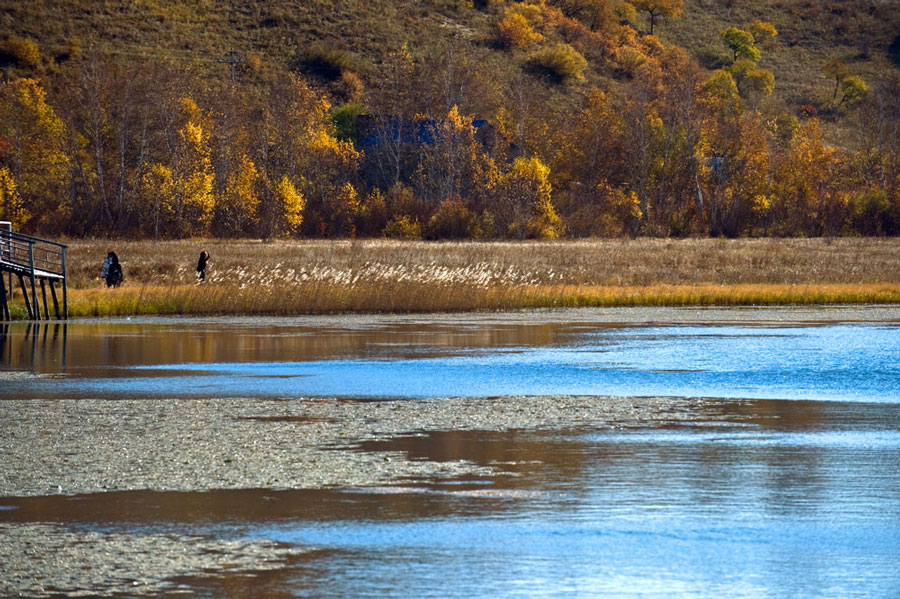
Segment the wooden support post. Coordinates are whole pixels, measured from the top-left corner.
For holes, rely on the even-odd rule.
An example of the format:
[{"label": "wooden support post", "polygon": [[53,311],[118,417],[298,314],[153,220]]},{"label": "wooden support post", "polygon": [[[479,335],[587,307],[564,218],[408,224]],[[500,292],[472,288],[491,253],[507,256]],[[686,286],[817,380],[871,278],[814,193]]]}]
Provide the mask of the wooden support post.
[{"label": "wooden support post", "polygon": [[31,302],[29,298],[27,289],[23,275],[19,274],[18,277],[20,285],[23,295],[29,320],[34,320],[35,316],[34,316]]},{"label": "wooden support post", "polygon": [[29,249],[30,279],[32,296],[33,310],[34,320],[40,320],[40,312],[36,288],[34,252],[34,244],[30,242]]},{"label": "wooden support post", "polygon": [[45,319],[50,320],[48,305],[46,287],[46,280],[42,278],[40,280],[41,284],[42,300],[44,312]]},{"label": "wooden support post", "polygon": [[9,309],[6,285],[2,271],[0,271],[0,320],[6,321],[7,320],[11,320]]},{"label": "wooden support post", "polygon": [[61,318],[59,304],[55,288],[54,281],[50,279],[49,284],[55,313],[55,317],[58,321]]}]

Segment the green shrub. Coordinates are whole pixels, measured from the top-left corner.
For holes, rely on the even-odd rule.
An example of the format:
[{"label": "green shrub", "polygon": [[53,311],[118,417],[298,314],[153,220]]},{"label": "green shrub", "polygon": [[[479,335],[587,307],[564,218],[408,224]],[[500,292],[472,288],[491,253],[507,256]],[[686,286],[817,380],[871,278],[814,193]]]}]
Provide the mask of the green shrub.
[{"label": "green shrub", "polygon": [[349,102],[336,107],[331,114],[331,119],[335,127],[335,135],[338,140],[342,141],[357,142],[356,136],[357,134],[356,126],[357,116],[365,114],[366,110],[364,106],[360,104]]}]

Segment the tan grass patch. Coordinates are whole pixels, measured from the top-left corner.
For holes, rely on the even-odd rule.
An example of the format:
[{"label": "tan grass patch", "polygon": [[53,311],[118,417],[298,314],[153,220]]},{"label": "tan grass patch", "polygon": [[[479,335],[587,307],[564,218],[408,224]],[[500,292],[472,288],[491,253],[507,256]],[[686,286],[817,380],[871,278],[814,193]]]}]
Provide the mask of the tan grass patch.
[{"label": "tan grass patch", "polygon": [[[417,312],[509,309],[562,306],[645,306],[900,303],[900,240],[883,239],[675,240],[640,239],[509,243],[433,243],[378,240],[356,241],[180,241],[115,243],[87,240],[71,242],[70,251],[70,312],[73,316],[151,314],[314,314],[348,312]],[[126,282],[120,289],[107,289],[99,277],[100,261],[110,248],[118,252],[125,268]],[[212,259],[207,283],[196,284],[194,268],[201,248],[210,251]]]}]

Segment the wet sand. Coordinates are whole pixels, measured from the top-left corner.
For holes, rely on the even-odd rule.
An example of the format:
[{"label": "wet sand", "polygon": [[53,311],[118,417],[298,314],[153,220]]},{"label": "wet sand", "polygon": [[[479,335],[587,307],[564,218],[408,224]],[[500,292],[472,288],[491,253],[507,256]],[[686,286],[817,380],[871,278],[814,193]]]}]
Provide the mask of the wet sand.
[{"label": "wet sand", "polygon": [[501,397],[412,400],[276,399],[237,398],[198,400],[0,400],[0,417],[6,429],[0,452],[0,497],[72,495],[131,490],[176,491],[204,491],[218,489],[306,489],[390,485],[409,478],[439,479],[492,474],[471,463],[411,461],[399,454],[356,450],[361,444],[402,434],[449,430],[565,429],[583,427],[606,429],[640,423],[645,426],[692,417],[688,405],[699,400],[664,398],[552,397]]},{"label": "wet sand", "polygon": [[[422,489],[405,489],[410,481],[447,482],[515,476],[516,463],[486,464],[464,459],[423,459],[380,445],[401,435],[425,435],[433,431],[484,431],[589,429],[610,430],[618,427],[683,422],[697,415],[688,409],[695,400],[582,397],[507,397],[488,399],[455,398],[420,400],[364,401],[331,399],[89,400],[0,400],[0,418],[6,430],[0,450],[0,541],[0,595],[37,597],[66,596],[155,596],[179,592],[178,578],[207,572],[230,587],[271,575],[287,564],[302,560],[307,549],[263,539],[230,538],[222,533],[192,533],[183,527],[155,530],[154,520],[195,522],[206,517],[204,509],[244,522],[263,509],[265,518],[277,517],[278,509],[309,511],[311,505],[340,505],[342,518],[349,514],[344,501],[336,500],[342,491],[420,495]],[[510,496],[516,492],[458,488],[447,493]],[[149,531],[114,530],[124,522],[148,522]],[[201,581],[194,580],[183,591],[194,597]],[[278,498],[292,508],[275,507]],[[96,521],[108,523],[96,531]]]}]

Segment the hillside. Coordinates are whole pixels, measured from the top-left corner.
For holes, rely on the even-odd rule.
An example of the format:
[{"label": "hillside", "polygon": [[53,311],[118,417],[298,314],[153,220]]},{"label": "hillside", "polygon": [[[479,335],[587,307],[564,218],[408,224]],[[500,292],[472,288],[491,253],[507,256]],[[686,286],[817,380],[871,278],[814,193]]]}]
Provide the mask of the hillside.
[{"label": "hillside", "polygon": [[[173,0],[138,0],[131,2],[95,2],[87,0],[2,0],[2,29],[9,35],[36,40],[48,66],[89,48],[135,60],[173,60],[197,70],[207,78],[228,77],[230,67],[222,62],[226,52],[235,51],[254,64],[296,66],[297,59],[312,49],[339,51],[368,88],[380,86],[380,66],[388,54],[406,42],[417,57],[443,52],[450,46],[468,55],[486,80],[498,86],[516,79],[522,56],[509,61],[509,52],[496,46],[496,24],[507,3],[495,1],[482,8],[469,7],[461,0],[427,0],[419,3],[402,0],[272,0],[264,3],[246,0],[178,2]],[[858,0],[827,2],[815,0],[686,0],[678,18],[664,18],[654,31],[666,42],[682,46],[706,68],[720,67],[722,54],[727,54],[720,33],[729,26],[741,26],[755,19],[771,22],[779,30],[776,40],[765,48],[759,65],[775,73],[775,100],[795,112],[805,103],[824,108],[831,99],[832,82],[821,70],[830,59],[839,58],[855,73],[870,81],[900,72],[900,12],[895,3]],[[616,87],[606,61],[588,61],[587,82],[601,86]],[[637,29],[646,31],[647,17],[640,13],[634,24]],[[31,69],[6,62],[18,75]],[[579,95],[580,87],[565,90],[570,97]],[[844,115],[832,115],[826,121],[841,121]],[[578,2],[550,3],[567,7]],[[836,136],[833,143],[848,142]]]},{"label": "hillside", "polygon": [[[175,236],[214,235],[505,237],[656,235],[812,235],[900,233],[900,195],[897,88],[900,83],[900,14],[894,2],[791,0],[423,0],[351,0],[195,1],[0,0],[0,64],[6,84],[0,112],[0,214],[33,230]],[[359,114],[368,114],[376,146],[355,147]],[[471,118],[487,122],[489,131],[476,137]]]}]

